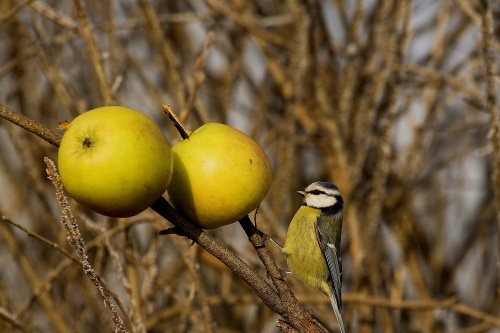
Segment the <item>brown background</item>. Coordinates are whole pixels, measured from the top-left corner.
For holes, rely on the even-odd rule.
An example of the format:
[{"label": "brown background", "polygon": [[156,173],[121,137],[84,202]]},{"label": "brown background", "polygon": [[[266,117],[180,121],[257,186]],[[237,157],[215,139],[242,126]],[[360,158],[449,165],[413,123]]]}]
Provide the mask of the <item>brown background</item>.
[{"label": "brown background", "polygon": [[[208,122],[224,122],[243,130],[261,144],[274,164],[273,187],[259,210],[258,227],[283,243],[289,221],[301,202],[295,193],[316,179],[336,182],[345,197],[346,209],[342,242],[344,319],[349,332],[494,332],[499,326],[497,198],[500,182],[494,178],[499,162],[497,83],[499,5],[486,8],[487,1],[350,1],[330,0],[246,1],[242,0],[136,1],[53,0],[0,1],[0,103],[55,130],[59,123],[97,106],[116,104],[138,109],[156,120],[172,144],[180,138],[161,110],[161,103],[169,103],[190,130]],[[157,237],[157,231],[169,225],[150,210],[132,218],[119,221],[96,215],[71,202],[93,267],[120,302],[117,306],[130,332],[209,332],[214,323],[218,332],[274,332],[277,318],[234,274],[197,245],[177,236]],[[45,172],[44,155],[56,161],[57,149],[30,133],[2,119],[0,129],[0,332],[111,332],[115,328],[108,309],[79,266],[54,246],[73,254],[60,221],[61,211]],[[337,329],[328,298],[304,288],[293,276],[287,278],[301,303],[331,330]],[[231,248],[264,277],[264,271],[239,225],[232,225],[209,233]],[[283,256],[270,244],[271,251],[281,268],[287,268]],[[27,231],[45,238],[46,242],[27,235]],[[210,313],[203,312],[201,304],[209,305]]]}]

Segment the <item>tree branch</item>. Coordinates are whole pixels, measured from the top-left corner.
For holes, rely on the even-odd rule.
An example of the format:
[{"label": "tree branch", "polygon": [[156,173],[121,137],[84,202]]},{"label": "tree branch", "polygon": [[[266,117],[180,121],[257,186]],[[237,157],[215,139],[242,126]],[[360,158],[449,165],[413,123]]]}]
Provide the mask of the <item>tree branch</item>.
[{"label": "tree branch", "polygon": [[239,221],[239,222],[255,249],[269,276],[277,290],[281,299],[286,305],[286,316],[291,322],[292,326],[301,331],[308,332],[328,332],[323,326],[312,317],[310,313],[306,312],[296,298],[289,286],[284,280],[282,271],[277,266],[269,251],[265,245],[265,240],[262,234],[251,221],[247,215]]},{"label": "tree branch", "polygon": [[286,318],[287,310],[277,292],[244,262],[219,241],[213,238],[190,222],[184,217],[167,202],[165,198],[161,197],[150,207],[156,212],[174,225],[175,227],[159,233],[163,235],[173,233],[187,237],[195,242],[222,262],[247,283],[262,301],[272,310]]},{"label": "tree branch", "polygon": [[54,146],[59,147],[62,137],[53,131],[39,123],[25,116],[20,114],[5,106],[0,104],[0,117],[5,119],[10,122],[38,136]]}]

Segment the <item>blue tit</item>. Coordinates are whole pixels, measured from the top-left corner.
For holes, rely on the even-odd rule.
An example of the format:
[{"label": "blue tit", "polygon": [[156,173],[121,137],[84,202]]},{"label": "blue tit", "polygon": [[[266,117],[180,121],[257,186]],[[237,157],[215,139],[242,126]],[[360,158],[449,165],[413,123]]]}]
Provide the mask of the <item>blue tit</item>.
[{"label": "blue tit", "polygon": [[341,299],[341,284],[342,270],[340,254],[341,233],[343,218],[343,199],[337,187],[329,182],[318,181],[310,185],[303,191],[297,192],[304,197],[303,204],[296,213],[291,222],[288,230],[285,244],[282,251],[286,256],[289,268],[305,285],[323,292],[330,300],[342,333],[346,333],[340,312],[342,304]]}]

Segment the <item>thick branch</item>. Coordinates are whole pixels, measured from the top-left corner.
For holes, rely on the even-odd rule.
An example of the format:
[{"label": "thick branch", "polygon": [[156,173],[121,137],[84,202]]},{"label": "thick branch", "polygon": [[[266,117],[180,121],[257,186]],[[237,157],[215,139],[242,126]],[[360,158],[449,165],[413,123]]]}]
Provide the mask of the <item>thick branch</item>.
[{"label": "thick branch", "polygon": [[286,318],[286,310],[284,305],[275,290],[244,262],[219,241],[213,238],[201,229],[195,226],[187,220],[167,202],[165,198],[161,197],[150,207],[157,213],[172,223],[175,227],[173,232],[166,233],[176,233],[184,236],[192,240],[214,256],[228,267],[248,284],[259,298],[272,310]]},{"label": "thick branch", "polygon": [[268,274],[278,291],[280,297],[286,305],[286,316],[294,327],[302,332],[328,332],[319,322],[315,321],[309,313],[305,311],[298,301],[288,285],[283,278],[283,274],[277,266],[269,251],[264,243],[265,239],[259,231],[247,216],[238,221],[246,233],[250,241],[254,247],[260,259],[264,265]]}]

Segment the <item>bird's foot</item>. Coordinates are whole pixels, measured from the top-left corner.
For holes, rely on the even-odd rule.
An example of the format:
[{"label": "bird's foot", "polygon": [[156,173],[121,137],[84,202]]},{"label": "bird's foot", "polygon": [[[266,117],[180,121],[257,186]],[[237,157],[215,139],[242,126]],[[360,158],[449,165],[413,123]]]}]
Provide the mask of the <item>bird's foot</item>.
[{"label": "bird's foot", "polygon": [[279,243],[270,236],[268,234],[261,232],[263,231],[258,230],[262,238],[263,242],[270,241],[276,245],[281,251],[283,248]]}]

